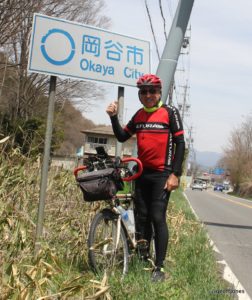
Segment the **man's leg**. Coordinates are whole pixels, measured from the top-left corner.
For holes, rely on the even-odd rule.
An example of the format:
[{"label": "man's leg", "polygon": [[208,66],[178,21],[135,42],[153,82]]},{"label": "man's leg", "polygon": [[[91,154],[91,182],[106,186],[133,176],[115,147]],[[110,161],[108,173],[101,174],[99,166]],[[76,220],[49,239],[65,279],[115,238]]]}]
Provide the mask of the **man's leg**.
[{"label": "man's leg", "polygon": [[163,265],[165,258],[167,250],[169,236],[168,225],[167,227],[166,216],[166,212],[168,203],[168,199],[169,195],[167,191],[163,191],[162,195],[152,203],[151,210],[151,216],[153,224],[155,235],[156,260],[155,266],[160,268],[164,266]]},{"label": "man's leg", "polygon": [[[135,190],[135,207],[136,233],[136,238],[139,242],[139,240],[144,240],[148,242],[144,245],[142,245],[143,247],[142,248],[143,256],[148,256],[149,248],[149,244],[151,240],[152,236],[152,226],[150,217],[149,212],[151,189],[150,185],[146,182],[144,174],[143,174],[140,179],[136,181]],[[140,249],[141,248],[141,244],[139,244]]]},{"label": "man's leg", "polygon": [[168,228],[166,220],[166,214],[170,193],[166,190],[164,190],[164,186],[167,179],[167,175],[161,173],[153,175],[152,196],[152,200],[150,209],[151,219],[153,224],[155,235],[155,243],[156,255],[155,268],[152,274],[152,281],[156,282],[165,280],[165,275],[163,267],[164,267],[164,261],[166,256],[169,236]]}]

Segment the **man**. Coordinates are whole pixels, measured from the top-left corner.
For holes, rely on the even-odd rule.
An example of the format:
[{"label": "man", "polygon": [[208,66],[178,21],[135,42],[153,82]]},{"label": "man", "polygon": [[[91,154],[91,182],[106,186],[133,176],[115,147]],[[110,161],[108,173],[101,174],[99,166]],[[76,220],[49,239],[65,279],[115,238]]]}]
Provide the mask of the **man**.
[{"label": "man", "polygon": [[169,234],[166,219],[166,212],[171,191],[175,189],[179,186],[179,178],[182,172],[182,165],[185,147],[183,127],[179,113],[175,107],[163,105],[161,98],[161,94],[162,84],[160,78],[152,74],[147,74],[140,77],[137,82],[137,87],[139,88],[138,95],[143,107],[136,112],[132,118],[124,128],[120,126],[117,116],[118,109],[117,102],[113,102],[108,106],[106,111],[110,117],[114,133],[119,142],[123,142],[130,138],[133,134],[136,134],[137,140],[138,157],[141,161],[143,165],[143,174],[136,180],[135,191],[136,198],[135,204],[137,219],[137,232],[139,232],[139,239],[144,239],[150,242],[152,234],[152,223],[154,229],[156,256],[155,267],[152,276],[152,281],[156,282],[165,280],[164,264],[168,243]]}]

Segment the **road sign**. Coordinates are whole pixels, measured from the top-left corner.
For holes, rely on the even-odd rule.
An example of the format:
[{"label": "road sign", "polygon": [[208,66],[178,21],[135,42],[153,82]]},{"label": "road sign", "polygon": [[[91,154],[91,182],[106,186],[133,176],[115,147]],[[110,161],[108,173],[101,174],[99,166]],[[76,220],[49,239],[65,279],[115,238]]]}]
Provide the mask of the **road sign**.
[{"label": "road sign", "polygon": [[114,83],[120,85],[125,85],[134,86],[137,78],[146,73],[150,73],[150,42],[107,31],[102,29],[69,21],[38,14],[34,14],[33,27],[32,32],[29,58],[28,71],[38,73],[50,75],[59,76],[82,80],[93,80]]},{"label": "road sign", "polygon": [[223,175],[225,171],[223,168],[216,168],[213,170],[213,174],[218,175]]}]

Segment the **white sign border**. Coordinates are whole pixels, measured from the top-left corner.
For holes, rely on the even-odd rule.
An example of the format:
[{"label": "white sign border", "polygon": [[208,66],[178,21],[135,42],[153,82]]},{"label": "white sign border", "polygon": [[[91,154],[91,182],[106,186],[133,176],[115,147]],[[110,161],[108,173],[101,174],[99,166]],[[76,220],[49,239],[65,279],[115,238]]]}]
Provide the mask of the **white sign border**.
[{"label": "white sign border", "polygon": [[149,44],[149,73],[151,73],[151,42],[147,40],[145,40],[130,36],[115,32],[114,32],[101,28],[90,25],[82,24],[74,21],[70,21],[65,19],[53,17],[38,13],[34,13],[33,16],[33,21],[31,35],[31,39],[29,52],[29,56],[27,70],[30,73],[37,73],[50,76],[57,76],[66,79],[73,79],[81,81],[87,81],[103,83],[110,84],[115,84],[119,86],[127,86],[134,87],[133,85],[122,83],[116,83],[112,81],[106,80],[93,79],[84,77],[65,75],[53,72],[47,72],[30,68],[33,53],[32,51],[33,47],[36,23],[36,19],[37,17],[41,17],[47,19],[51,19],[59,21],[70,24],[74,24],[79,26],[82,27],[86,27],[113,34],[118,35],[139,41],[145,42]]}]

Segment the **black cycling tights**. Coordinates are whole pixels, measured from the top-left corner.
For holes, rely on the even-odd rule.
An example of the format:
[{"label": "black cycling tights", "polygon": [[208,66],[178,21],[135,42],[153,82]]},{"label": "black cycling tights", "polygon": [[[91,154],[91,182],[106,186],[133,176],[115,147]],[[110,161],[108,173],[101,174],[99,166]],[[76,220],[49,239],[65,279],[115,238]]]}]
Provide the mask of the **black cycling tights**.
[{"label": "black cycling tights", "polygon": [[144,239],[150,242],[152,234],[152,224],[153,224],[155,236],[156,261],[155,263],[156,267],[162,267],[165,259],[167,248],[169,235],[168,231],[168,227],[166,221],[166,212],[170,194],[171,193],[164,189],[165,183],[168,177],[167,173],[157,171],[149,170],[144,170],[140,178],[136,180],[135,192],[136,194],[135,204],[136,212],[136,230],[138,233],[138,239]]}]

